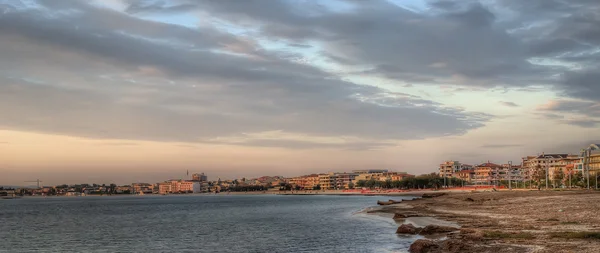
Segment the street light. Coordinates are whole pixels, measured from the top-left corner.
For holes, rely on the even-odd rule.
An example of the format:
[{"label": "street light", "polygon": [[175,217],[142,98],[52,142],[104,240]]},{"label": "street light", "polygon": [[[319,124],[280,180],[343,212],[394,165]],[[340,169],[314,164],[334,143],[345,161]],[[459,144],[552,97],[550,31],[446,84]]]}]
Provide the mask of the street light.
[{"label": "street light", "polygon": [[545,157],[546,165],[546,190],[548,189],[549,173],[549,157],[547,156]]},{"label": "street light", "polygon": [[512,168],[512,161],[509,161],[508,178],[509,184],[509,190],[512,190],[511,180]]}]

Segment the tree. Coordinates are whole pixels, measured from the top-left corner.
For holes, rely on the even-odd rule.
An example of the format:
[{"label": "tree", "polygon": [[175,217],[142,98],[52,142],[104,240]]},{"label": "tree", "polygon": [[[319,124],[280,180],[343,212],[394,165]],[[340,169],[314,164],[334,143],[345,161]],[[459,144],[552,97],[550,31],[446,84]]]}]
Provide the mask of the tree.
[{"label": "tree", "polygon": [[533,179],[537,182],[538,188],[541,184],[541,181],[545,179],[546,177],[546,173],[545,169],[543,169],[541,165],[537,165],[534,169],[533,175]]},{"label": "tree", "polygon": [[563,180],[565,176],[565,175],[564,171],[560,168],[557,168],[554,170],[553,177],[554,188],[559,187],[562,185]]},{"label": "tree", "polygon": [[321,188],[320,184],[318,184],[312,188],[314,189],[312,190],[321,190]]},{"label": "tree", "polygon": [[348,184],[348,188],[350,189],[354,189],[354,183],[350,182]]},{"label": "tree", "polygon": [[357,181],[355,186],[360,188],[365,187],[366,187],[366,180],[359,180]]}]

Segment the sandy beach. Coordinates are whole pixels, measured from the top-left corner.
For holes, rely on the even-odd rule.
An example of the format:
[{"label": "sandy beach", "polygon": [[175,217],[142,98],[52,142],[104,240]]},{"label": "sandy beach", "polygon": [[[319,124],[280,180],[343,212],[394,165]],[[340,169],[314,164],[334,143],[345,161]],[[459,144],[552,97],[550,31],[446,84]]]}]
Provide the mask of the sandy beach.
[{"label": "sandy beach", "polygon": [[[369,212],[395,215],[396,222],[415,225],[415,220],[421,220],[421,226],[441,221],[459,225],[459,230],[445,234],[442,239],[433,239],[417,240],[415,247],[411,247],[412,252],[531,252],[535,253],[600,252],[600,192],[592,191],[515,191],[481,192],[452,192],[440,197],[419,199],[381,207]],[[438,226],[446,226],[449,224],[445,223]]]}]

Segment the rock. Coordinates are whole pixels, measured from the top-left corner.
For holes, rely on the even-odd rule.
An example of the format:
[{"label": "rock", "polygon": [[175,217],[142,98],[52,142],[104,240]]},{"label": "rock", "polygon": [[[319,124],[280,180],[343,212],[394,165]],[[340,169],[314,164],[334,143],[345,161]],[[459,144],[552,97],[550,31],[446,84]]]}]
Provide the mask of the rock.
[{"label": "rock", "polygon": [[389,205],[401,203],[401,201],[389,200],[387,201],[377,201],[377,204],[380,205]]},{"label": "rock", "polygon": [[428,225],[422,229],[419,234],[422,235],[429,235],[436,234],[453,232],[458,230],[458,228],[442,226],[432,225]]},{"label": "rock", "polygon": [[418,228],[417,228],[411,224],[403,224],[397,229],[396,233],[399,234],[416,234],[422,229]]},{"label": "rock", "polygon": [[411,244],[409,251],[411,253],[425,253],[432,252],[435,250],[439,249],[439,246],[433,241],[424,239],[420,239]]},{"label": "rock", "polygon": [[447,193],[429,193],[431,194],[426,193],[422,195],[422,198],[432,198],[442,196],[446,194]]},{"label": "rock", "polygon": [[396,220],[401,220],[412,217],[421,217],[421,215],[413,213],[395,213],[393,219]]},{"label": "rock", "polygon": [[443,241],[441,247],[443,252],[455,253],[464,252],[471,248],[470,244],[464,243],[463,241],[454,239],[451,239]]},{"label": "rock", "polygon": [[460,235],[462,239],[466,240],[475,241],[479,241],[483,239],[484,235],[484,234],[482,231],[473,229],[461,229],[460,231]]},{"label": "rock", "polygon": [[474,202],[474,199],[473,199],[469,197],[470,198],[466,198],[465,201]]}]

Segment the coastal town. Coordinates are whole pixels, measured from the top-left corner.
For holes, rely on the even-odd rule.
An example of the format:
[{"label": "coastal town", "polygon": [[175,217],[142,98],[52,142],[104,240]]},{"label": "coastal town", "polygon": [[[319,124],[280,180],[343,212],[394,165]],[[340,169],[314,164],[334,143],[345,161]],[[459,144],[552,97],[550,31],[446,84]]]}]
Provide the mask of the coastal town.
[{"label": "coastal town", "polygon": [[359,189],[447,189],[466,186],[502,188],[545,188],[590,188],[598,189],[599,185],[598,171],[600,171],[600,144],[591,144],[579,154],[549,154],[545,153],[525,156],[519,162],[495,163],[488,161],[478,165],[465,164],[458,161],[446,161],[440,164],[438,172],[417,176],[404,172],[397,172],[385,169],[354,170],[350,172],[338,172],[314,174],[293,177],[267,176],[249,179],[245,178],[229,180],[219,179],[210,181],[205,173],[186,173],[187,179],[173,179],[155,183],[143,183],[139,182],[128,185],[104,184],[86,184],[43,186],[38,179],[36,187],[9,188],[0,188],[0,197],[17,196],[77,196],[135,194],[139,195],[156,194],[188,194],[234,192],[262,192],[339,190],[348,191]]}]

